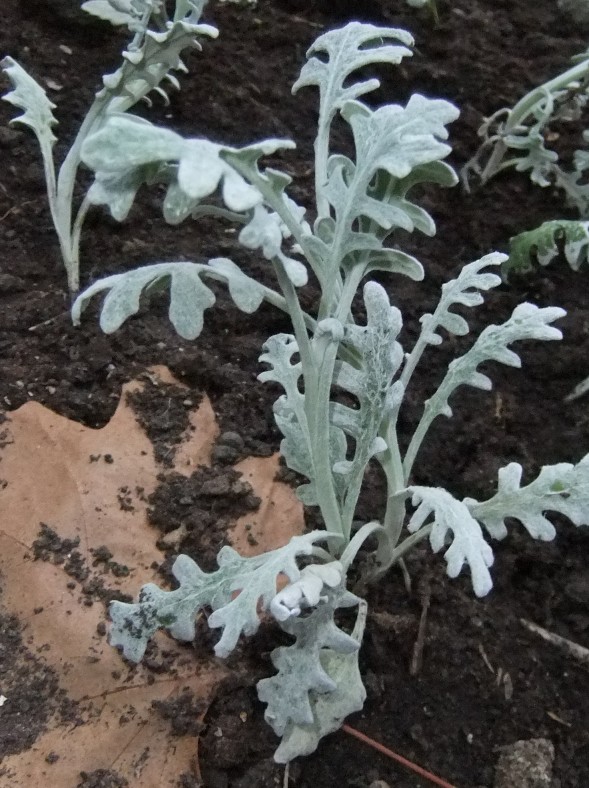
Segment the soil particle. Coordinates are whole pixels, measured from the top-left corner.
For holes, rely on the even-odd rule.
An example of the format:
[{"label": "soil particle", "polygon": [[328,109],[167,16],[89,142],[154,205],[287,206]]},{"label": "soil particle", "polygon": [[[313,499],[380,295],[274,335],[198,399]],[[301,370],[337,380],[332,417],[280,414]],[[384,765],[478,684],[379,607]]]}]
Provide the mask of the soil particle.
[{"label": "soil particle", "polygon": [[72,720],[76,718],[76,706],[67,699],[63,690],[59,689],[59,680],[57,674],[44,663],[42,659],[31,652],[24,643],[22,626],[15,617],[0,612],[0,693],[5,699],[0,711],[0,759],[7,755],[17,753],[31,746],[40,734],[45,730],[50,719],[56,714],[64,718]]},{"label": "soil particle", "polygon": [[38,538],[33,543],[33,554],[36,560],[49,561],[58,565],[63,564],[67,559],[72,551],[79,546],[80,542],[79,537],[72,538],[61,538],[54,529],[44,523],[40,523],[40,530]]},{"label": "soil particle", "polygon": [[201,738],[201,749],[203,756],[205,785],[212,784],[223,785],[222,772],[229,772],[229,781],[227,785],[243,788],[253,788],[260,785],[274,785],[277,778],[282,777],[283,767],[278,766],[271,758],[274,737],[261,727],[265,722],[253,711],[260,706],[251,689],[234,689],[228,694],[222,694],[220,698],[213,703],[205,718],[206,728]]},{"label": "soil particle", "polygon": [[525,741],[519,741],[501,748],[501,754],[496,769],[494,788],[551,788],[554,757],[554,746],[548,739],[532,739]]},{"label": "soil particle", "polygon": [[[91,551],[93,557],[92,568],[77,548],[80,542],[79,537],[71,538],[61,538],[54,529],[42,522],[38,538],[33,543],[33,553],[35,560],[48,561],[63,568],[66,573],[81,585],[81,590],[83,595],[82,603],[90,606],[96,599],[106,604],[115,599],[122,601],[131,601],[131,597],[117,589],[109,587],[105,581],[105,576],[109,573],[116,577],[121,577],[129,574],[129,567],[109,559],[113,556],[104,545]],[[76,589],[76,583],[72,581],[66,585],[71,590]],[[91,570],[97,566],[100,570],[100,575]]]},{"label": "soil particle", "polygon": [[170,722],[170,728],[172,736],[182,736],[186,735],[193,736],[200,734],[203,728],[200,718],[206,709],[206,705],[195,700],[193,693],[189,689],[184,689],[178,697],[168,701],[154,701],[152,705],[159,712],[162,717]]},{"label": "soil particle", "polygon": [[112,770],[99,769],[92,772],[80,772],[81,781],[77,784],[76,788],[129,788],[129,784],[127,780]]},{"label": "soil particle", "polygon": [[186,388],[171,384],[163,383],[150,375],[145,375],[144,385],[141,390],[127,394],[127,399],[135,411],[137,419],[152,442],[156,459],[161,465],[172,467],[175,450],[185,437],[190,424],[189,419],[190,411],[197,407],[202,398],[202,393],[192,389],[188,398]]},{"label": "soil particle", "polygon": [[[228,526],[240,516],[257,510],[260,500],[255,496],[249,483],[241,480],[241,474],[233,469],[208,468],[203,466],[187,477],[177,473],[161,475],[159,487],[149,497],[150,506],[148,513],[150,523],[166,534],[177,531],[178,535],[172,546],[174,553],[179,552],[191,555],[207,572],[216,566],[215,557],[226,539]],[[170,552],[170,545],[164,540],[159,540],[161,548]]]}]

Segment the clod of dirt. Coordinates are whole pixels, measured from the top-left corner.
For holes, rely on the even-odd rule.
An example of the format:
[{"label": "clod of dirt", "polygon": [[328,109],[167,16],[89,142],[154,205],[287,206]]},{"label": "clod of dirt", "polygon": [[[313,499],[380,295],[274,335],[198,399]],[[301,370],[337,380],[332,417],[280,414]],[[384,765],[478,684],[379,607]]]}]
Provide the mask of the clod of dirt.
[{"label": "clod of dirt", "polygon": [[75,788],[128,788],[129,784],[127,780],[111,770],[99,769],[90,773],[84,772],[79,773],[82,779]]},{"label": "clod of dirt", "polygon": [[547,739],[540,738],[528,740],[522,740],[501,748],[501,754],[496,768],[494,788],[550,788],[552,781],[552,771],[555,752],[553,744]]},{"label": "clod of dirt", "polygon": [[138,421],[152,442],[156,461],[167,467],[172,467],[176,449],[186,438],[190,425],[190,412],[198,405],[203,395],[193,389],[189,392],[185,387],[160,381],[151,375],[146,375],[143,389],[126,394],[128,401],[134,409]]},{"label": "clod of dirt", "polygon": [[178,697],[165,701],[154,701],[152,707],[158,711],[164,719],[170,721],[172,735],[177,736],[187,735],[196,736],[204,729],[201,719],[209,704],[198,701],[190,690],[186,689]]},{"label": "clod of dirt", "polygon": [[[148,514],[150,523],[165,533],[178,532],[178,538],[172,546],[174,551],[191,555],[206,571],[214,568],[218,551],[227,538],[227,526],[243,515],[257,510],[261,500],[255,495],[249,482],[242,480],[240,473],[231,468],[221,470],[202,467],[187,477],[176,472],[160,478],[161,484],[149,498],[150,507]],[[171,546],[162,538],[159,545],[166,550]]]}]

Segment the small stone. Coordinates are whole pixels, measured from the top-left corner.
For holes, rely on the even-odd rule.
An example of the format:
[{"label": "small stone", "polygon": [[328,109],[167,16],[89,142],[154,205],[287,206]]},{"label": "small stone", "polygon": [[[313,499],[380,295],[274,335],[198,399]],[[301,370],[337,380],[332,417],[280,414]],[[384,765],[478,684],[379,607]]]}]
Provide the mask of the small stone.
[{"label": "small stone", "polygon": [[[26,290],[26,285],[23,279],[9,274],[0,274],[0,295],[9,294],[15,292],[21,292]],[[0,142],[0,148],[2,147]]]},{"label": "small stone", "polygon": [[552,770],[555,753],[553,744],[549,740],[542,738],[527,740],[521,740],[500,749],[501,754],[496,767],[495,774],[494,788],[551,788],[552,778]]},{"label": "small stone", "polygon": [[45,756],[45,760],[48,764],[52,764],[56,763],[59,759],[59,755],[53,751],[52,751]]},{"label": "small stone", "polygon": [[220,435],[217,441],[217,444],[227,446],[232,448],[238,451],[242,451],[244,447],[244,441],[242,437],[236,432],[232,431],[226,431]]},{"label": "small stone", "polygon": [[238,452],[230,446],[226,445],[216,445],[211,452],[211,457],[214,462],[225,465],[229,465],[233,464],[238,460],[239,456]]},{"label": "small stone", "polygon": [[390,788],[390,786],[386,781],[382,780],[379,779],[374,781],[370,784],[369,788]]},{"label": "small stone", "polygon": [[229,480],[224,476],[219,476],[206,480],[202,485],[201,490],[201,494],[217,497],[227,496],[231,490],[231,486]]},{"label": "small stone", "polygon": [[106,635],[107,630],[105,622],[102,621],[97,624],[96,630],[98,635],[102,637]]}]

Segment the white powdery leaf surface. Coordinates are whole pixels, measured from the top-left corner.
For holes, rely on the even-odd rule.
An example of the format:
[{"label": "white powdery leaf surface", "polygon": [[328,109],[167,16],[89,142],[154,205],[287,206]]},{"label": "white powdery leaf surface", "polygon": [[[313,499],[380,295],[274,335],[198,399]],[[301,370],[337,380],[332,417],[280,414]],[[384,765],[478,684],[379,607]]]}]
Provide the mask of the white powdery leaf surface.
[{"label": "white powdery leaf surface", "polygon": [[[303,67],[300,75],[293,87],[293,93],[302,87],[316,85],[320,90],[322,110],[327,117],[332,117],[343,105],[346,101],[356,98],[379,87],[380,83],[378,79],[351,80],[350,75],[355,71],[373,63],[399,64],[404,57],[412,55],[413,38],[409,33],[401,29],[379,27],[358,22],[351,22],[344,27],[330,31],[318,37],[307,52],[308,61]],[[323,58],[327,54],[327,63]]]},{"label": "white powdery leaf surface", "polygon": [[137,603],[131,604],[115,601],[110,605],[110,613],[113,623],[110,640],[113,645],[122,647],[126,657],[133,661],[140,661],[149,640],[158,629],[167,628],[172,636],[180,640],[191,641],[195,636],[195,617],[203,607],[211,607],[213,612],[208,619],[209,627],[223,629],[222,635],[215,647],[216,656],[225,657],[234,649],[241,634],[250,635],[258,630],[261,612],[267,610],[276,593],[278,576],[284,574],[292,583],[301,577],[296,558],[311,554],[314,543],[331,537],[324,531],[316,531],[300,536],[295,536],[283,547],[258,556],[244,558],[228,546],[222,548],[217,556],[218,569],[210,573],[204,573],[190,557],[180,554],[171,569],[180,586],[175,591],[164,591],[151,582],[142,588]]},{"label": "white powdery leaf surface", "polygon": [[508,535],[504,520],[511,518],[519,520],[532,537],[544,541],[551,541],[555,535],[554,526],[546,516],[546,512],[557,512],[567,517],[577,526],[589,524],[589,454],[577,464],[562,463],[543,467],[536,479],[521,488],[522,467],[517,463],[511,463],[499,471],[497,493],[487,501],[479,502],[469,498],[463,500],[474,518],[480,521],[494,538],[501,539]]},{"label": "white powdery leaf surface", "polygon": [[421,318],[423,341],[435,346],[442,343],[442,337],[436,332],[439,327],[445,328],[448,332],[459,336],[467,334],[469,330],[468,322],[461,316],[453,313],[449,310],[457,304],[472,307],[482,304],[484,299],[480,291],[487,291],[501,284],[501,277],[496,274],[484,270],[491,266],[499,266],[508,258],[505,254],[493,253],[463,267],[456,279],[446,283],[442,287],[442,294],[434,314],[424,314]]},{"label": "white powdery leaf surface", "polygon": [[461,385],[468,385],[485,390],[492,389],[492,382],[487,376],[477,371],[478,366],[484,362],[492,360],[513,367],[521,368],[521,358],[507,346],[514,342],[527,339],[546,340],[562,340],[562,332],[549,324],[567,314],[564,309],[556,307],[541,308],[529,303],[522,303],[515,308],[510,319],[501,325],[490,325],[483,330],[475,343],[467,353],[449,364],[448,371],[437,391],[426,403],[424,419],[431,423],[435,417],[441,414],[452,416],[452,411],[448,404],[449,397]]},{"label": "white powdery leaf surface", "polygon": [[442,488],[413,486],[406,489],[412,496],[412,504],[417,507],[408,524],[408,530],[412,533],[416,532],[432,517],[432,526],[429,542],[434,552],[442,551],[449,538],[452,542],[443,555],[447,563],[447,575],[452,578],[457,577],[465,564],[469,565],[474,590],[477,596],[482,597],[492,589],[492,582],[489,570],[494,561],[492,549],[485,540],[480,526],[464,503],[458,500]]},{"label": "white powdery leaf surface", "polygon": [[[297,639],[292,646],[276,648],[272,653],[272,662],[278,670],[278,675],[259,681],[258,694],[261,701],[267,704],[265,719],[282,739],[274,758],[278,763],[285,763],[296,757],[313,752],[323,736],[338,729],[347,715],[362,708],[366,695],[358,668],[358,652],[363,634],[366,611],[366,603],[345,590],[343,583],[339,588],[326,589],[326,594],[310,614],[302,618],[289,618],[281,624],[282,628]],[[356,625],[351,635],[346,634],[333,622],[336,609],[359,605],[360,609]]]},{"label": "white powdery leaf surface", "polygon": [[52,111],[56,107],[48,98],[43,88],[12,58],[8,56],[1,61],[0,65],[9,78],[15,90],[13,90],[3,96],[4,100],[23,110],[23,114],[14,119],[12,123],[22,123],[33,130],[41,144],[53,145],[56,139],[51,128],[58,123]]},{"label": "white powdery leaf surface", "polygon": [[186,339],[196,339],[202,330],[205,310],[215,303],[214,293],[202,280],[203,275],[227,282],[230,294],[238,308],[247,313],[252,313],[258,308],[264,298],[264,287],[246,275],[228,258],[214,258],[207,265],[182,262],[162,263],[143,267],[121,274],[110,276],[93,284],[78,297],[72,307],[72,320],[75,325],[79,324],[81,315],[94,295],[106,292],[100,316],[100,328],[107,334],[115,331],[129,318],[138,312],[142,295],[147,291],[165,284],[169,284],[170,297],[169,318],[179,335]]}]

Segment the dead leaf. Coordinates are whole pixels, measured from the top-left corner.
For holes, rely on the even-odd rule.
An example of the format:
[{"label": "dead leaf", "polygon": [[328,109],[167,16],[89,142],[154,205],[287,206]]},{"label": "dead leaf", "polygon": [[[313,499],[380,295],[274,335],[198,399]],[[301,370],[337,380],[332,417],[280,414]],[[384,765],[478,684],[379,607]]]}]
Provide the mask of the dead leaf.
[{"label": "dead leaf", "polygon": [[[3,606],[25,623],[24,639],[58,674],[61,688],[79,705],[80,724],[73,726],[55,718],[31,749],[1,760],[13,788],[28,788],[49,782],[57,788],[73,788],[82,770],[113,769],[134,788],[160,788],[177,784],[181,775],[195,770],[196,737],[170,737],[168,722],[152,708],[153,701],[173,698],[187,687],[204,704],[228,670],[221,661],[201,657],[162,634],[157,640],[160,660],[164,649],[168,670],[155,674],[142,665],[130,667],[96,630],[105,619],[104,604],[85,605],[80,582],[74,582],[61,565],[33,559],[33,543],[38,537],[41,522],[53,528],[61,539],[78,539],[81,563],[110,588],[135,596],[141,585],[154,579],[153,565],[161,562],[164,556],[155,546],[157,535],[147,521],[145,497],[154,490],[158,470],[149,441],[126,402],[125,392],[140,384],[127,385],[112,421],[100,430],[90,429],[55,414],[35,402],[28,403],[9,415],[3,429],[0,474],[4,483],[0,493],[0,564]],[[279,546],[304,528],[302,509],[289,488],[274,480],[278,467],[278,456],[265,459],[249,459],[237,466],[264,502],[259,512],[242,519],[227,535],[237,548],[251,554]],[[177,472],[188,473],[207,462],[218,430],[210,402],[205,398],[192,416],[192,428],[178,455]],[[104,545],[111,552],[114,563],[130,568],[128,577],[114,577],[93,566],[93,550]],[[132,506],[121,506],[120,489],[130,490]],[[257,544],[253,549],[246,536],[253,531]],[[45,759],[50,752],[60,757],[50,765]],[[169,380],[161,369],[155,373]]]}]

